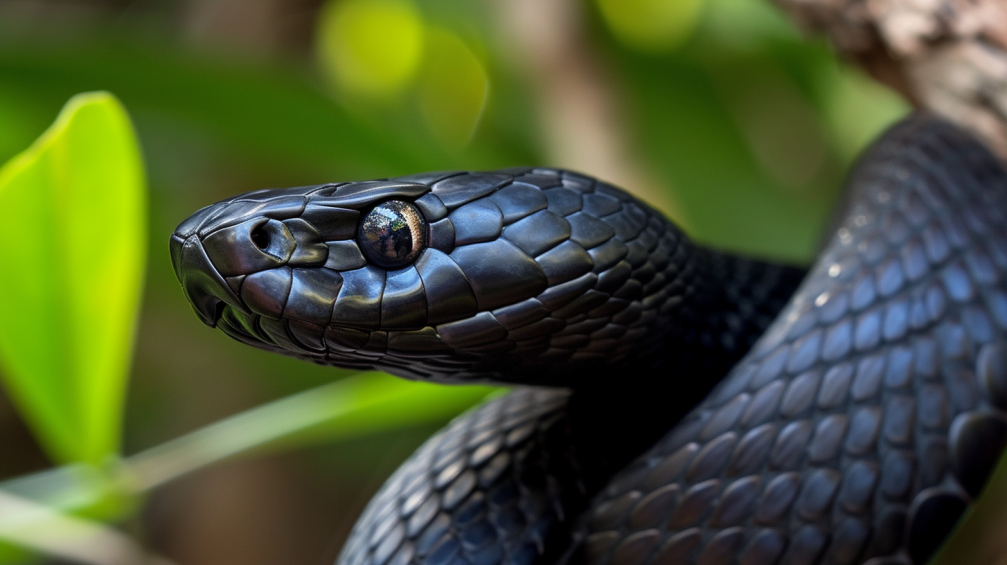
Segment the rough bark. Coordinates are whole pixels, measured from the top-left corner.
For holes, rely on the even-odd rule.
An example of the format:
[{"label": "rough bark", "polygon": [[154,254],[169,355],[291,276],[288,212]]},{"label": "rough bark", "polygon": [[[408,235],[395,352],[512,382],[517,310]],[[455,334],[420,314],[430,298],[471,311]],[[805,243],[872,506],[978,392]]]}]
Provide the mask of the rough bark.
[{"label": "rough bark", "polygon": [[773,0],[800,26],[810,32],[821,32],[828,36],[839,52],[861,64],[876,78],[900,91],[916,106],[938,113],[984,137],[1001,156],[1007,159],[1007,0]]}]

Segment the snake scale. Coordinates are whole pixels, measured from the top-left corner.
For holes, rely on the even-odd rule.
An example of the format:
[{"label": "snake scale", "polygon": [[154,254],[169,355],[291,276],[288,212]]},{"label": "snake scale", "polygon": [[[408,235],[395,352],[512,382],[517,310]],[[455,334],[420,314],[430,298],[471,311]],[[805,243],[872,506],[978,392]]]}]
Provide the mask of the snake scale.
[{"label": "snake scale", "polygon": [[863,156],[851,177],[834,232],[809,272],[725,254],[696,245],[657,212],[619,189],[574,172],[540,168],[430,173],[390,179],[248,193],[205,208],[181,224],[171,238],[171,257],[183,289],[201,320],[250,345],[323,364],[384,370],[408,378],[448,383],[494,382],[524,385],[461,416],[422,446],[386,483],[360,518],[339,559],[343,565],[722,564],[924,564],[980,492],[1007,439],[1007,177],[994,156],[970,135],[932,116],[915,115],[887,131]]}]

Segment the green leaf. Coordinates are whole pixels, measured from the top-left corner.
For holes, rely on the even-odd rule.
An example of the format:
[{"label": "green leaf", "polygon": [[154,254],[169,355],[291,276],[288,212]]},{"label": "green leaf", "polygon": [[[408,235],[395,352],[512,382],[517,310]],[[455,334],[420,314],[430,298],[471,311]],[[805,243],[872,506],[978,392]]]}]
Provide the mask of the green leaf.
[{"label": "green leaf", "polygon": [[30,148],[0,168],[0,259],[5,274],[0,279],[0,370],[15,403],[50,456],[60,463],[80,461],[98,464],[119,451],[123,398],[130,362],[145,262],[147,214],[144,172],[139,148],[129,118],[121,105],[109,92],[78,94],[68,102],[53,125]]}]

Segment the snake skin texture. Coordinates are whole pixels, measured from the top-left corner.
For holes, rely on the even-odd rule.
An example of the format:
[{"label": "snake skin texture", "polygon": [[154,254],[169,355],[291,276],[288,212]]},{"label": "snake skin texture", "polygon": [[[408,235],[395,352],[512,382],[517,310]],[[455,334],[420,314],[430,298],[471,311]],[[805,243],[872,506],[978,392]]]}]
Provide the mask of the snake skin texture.
[{"label": "snake skin texture", "polygon": [[[393,179],[252,192],[203,209],[181,224],[171,238],[172,261],[187,296],[204,322],[247,344],[324,364],[363,369],[379,369],[408,378],[442,382],[511,382],[567,386],[611,378],[613,368],[643,370],[674,361],[712,366],[732,362],[749,345],[735,342],[738,336],[757,336],[777,309],[773,289],[795,285],[801,271],[717,254],[695,246],[662,216],[628,194],[602,182],[569,171],[525,168],[481,173],[465,172],[426,173]],[[391,199],[413,203],[428,225],[427,246],[412,264],[389,271],[365,260],[356,228],[368,210]],[[753,282],[753,290],[721,284],[734,276],[737,283]],[[761,291],[768,295],[742,304],[735,300]]]},{"label": "snake skin texture", "polygon": [[[434,173],[393,179],[249,193],[201,210],[180,225],[171,239],[173,264],[187,295],[201,319],[245,343],[313,361],[362,368],[379,367],[408,377],[442,381],[539,380],[544,359],[576,378],[577,392],[517,392],[496,402],[537,422],[537,431],[516,444],[495,444],[525,422],[480,409],[462,418],[452,429],[487,429],[469,444],[470,457],[447,479],[438,457],[416,457],[391,478],[346,547],[343,562],[381,564],[394,554],[424,563],[458,548],[456,558],[481,565],[551,561],[570,545],[570,525],[603,484],[699,402],[766,329],[801,281],[805,271],[697,248],[667,220],[623,192],[582,175],[551,169],[513,169],[488,173]],[[369,207],[410,195],[430,226],[429,247],[414,265],[395,273],[363,261],[355,226]],[[503,284],[475,316],[450,293],[467,297],[487,285],[478,263],[510,260],[480,245],[522,252],[518,267],[537,261],[559,251],[579,261],[588,257],[590,272],[573,271],[532,299]],[[466,501],[491,499],[515,508],[545,509],[544,514],[493,522],[497,549],[473,552],[460,525],[444,529],[432,516],[419,527],[416,506],[405,504],[417,488],[426,489],[427,508],[463,490]],[[405,310],[416,304],[397,302],[386,281],[419,270],[427,324],[437,312],[446,324],[420,328],[372,331],[364,348],[343,349],[337,336],[390,326],[385,301]],[[510,354],[522,345],[536,345],[505,374],[500,354],[486,372],[473,370],[489,353]],[[548,460],[549,490],[528,482],[521,469],[540,464],[544,453],[566,453]],[[571,374],[570,357],[586,347],[633,359],[633,363],[591,356]],[[345,294],[342,289],[364,273],[381,272],[374,287]],[[308,324],[304,302],[320,303],[318,321],[329,320],[326,329]],[[461,342],[502,338],[502,344],[475,351]],[[416,350],[401,356],[393,346],[409,336]],[[484,478],[490,465],[499,481],[468,483],[474,472]],[[256,228],[272,232],[268,243],[252,244]],[[508,332],[483,334],[478,325],[511,326]],[[533,520],[538,541],[532,545],[516,543],[527,536]],[[311,288],[304,280],[333,281],[335,288]],[[478,456],[492,444],[501,453],[490,461]],[[439,436],[428,441],[428,454],[446,439]],[[319,335],[325,350],[304,347]],[[387,532],[396,532],[396,542],[379,540]],[[400,512],[380,510],[388,504],[400,504]],[[375,334],[386,349],[370,347]],[[437,514],[454,515],[455,504]],[[360,305],[372,299],[380,303],[360,309]],[[270,287],[262,279],[281,282]],[[534,219],[529,229],[520,222]]]},{"label": "snake skin texture", "polygon": [[[394,179],[249,193],[204,209],[178,227],[170,243],[177,276],[201,320],[248,344],[320,363],[384,370],[410,378],[442,382],[503,382],[566,386],[570,389],[521,388],[462,416],[427,443],[390,478],[359,521],[339,560],[344,565],[533,565],[621,565],[924,564],[980,492],[1007,439],[1007,174],[981,143],[947,123],[921,114],[893,128],[870,149],[852,176],[841,221],[815,266],[777,318],[802,271],[722,254],[695,245],[657,213],[614,187],[569,171],[525,168],[485,173],[432,173]],[[364,216],[390,200],[408,202],[426,222],[411,233],[425,246],[409,265],[383,270],[357,232]]]},{"label": "snake skin texture", "polygon": [[522,389],[491,401],[458,419],[423,445],[385,484],[363,513],[343,550],[340,561],[346,565],[389,564],[507,563],[513,565],[530,565],[550,548],[552,560],[558,557],[567,536],[559,526],[570,523],[569,509],[582,509],[586,500],[582,470],[576,465],[577,456],[571,452],[571,430],[565,408],[568,392],[558,389]]},{"label": "snake skin texture", "polygon": [[[734,307],[725,309],[727,321],[717,323],[717,338],[731,346],[724,346],[719,361],[702,370],[690,366],[695,383],[669,378],[655,381],[653,372],[645,374],[650,382],[614,390],[608,385],[581,387],[572,393],[564,389],[521,389],[460,417],[445,431],[433,437],[387,481],[360,518],[337,563],[344,565],[386,565],[390,563],[481,565],[527,565],[554,562],[570,546],[573,519],[584,511],[591,497],[620,469],[653,443],[704,396],[734,362],[755,342],[785,303],[800,278],[797,270],[780,270],[749,261],[722,256],[710,258],[709,273]],[[748,325],[729,322],[731,316],[744,314],[752,320]],[[671,377],[676,371],[665,366],[657,370]],[[622,375],[630,383],[638,376]]]},{"label": "snake skin texture", "polygon": [[916,117],[894,128],[875,145],[852,178],[851,207],[836,235],[787,308],[752,351],[695,411],[642,457],[618,475],[595,501],[583,525],[571,563],[626,565],[653,563],[750,564],[923,564],[939,546],[968,504],[978,496],[1007,439],[1007,229],[1007,176],[992,155],[970,136],[938,120]]}]

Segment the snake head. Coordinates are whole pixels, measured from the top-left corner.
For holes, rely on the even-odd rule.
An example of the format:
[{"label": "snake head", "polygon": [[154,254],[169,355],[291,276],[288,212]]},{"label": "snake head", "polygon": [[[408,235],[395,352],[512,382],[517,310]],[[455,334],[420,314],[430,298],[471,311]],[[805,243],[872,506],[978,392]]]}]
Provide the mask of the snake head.
[{"label": "snake head", "polygon": [[171,258],[178,278],[199,319],[244,343],[321,363],[353,368],[377,368],[409,378],[443,381],[517,381],[567,385],[572,377],[657,347],[648,335],[671,315],[674,287],[664,283],[679,274],[672,260],[685,238],[659,215],[624,192],[579,174],[551,169],[512,169],[485,173],[430,173],[393,179],[252,192],[204,208],[178,226],[171,238]]}]

